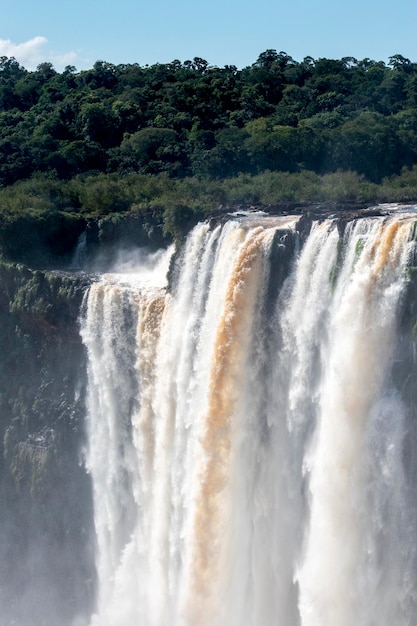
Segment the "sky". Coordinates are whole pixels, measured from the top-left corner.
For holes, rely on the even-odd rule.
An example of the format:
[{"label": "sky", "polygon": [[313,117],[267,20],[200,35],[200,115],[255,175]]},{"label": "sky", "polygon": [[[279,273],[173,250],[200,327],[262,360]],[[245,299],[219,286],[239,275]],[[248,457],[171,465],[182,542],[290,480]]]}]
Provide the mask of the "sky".
[{"label": "sky", "polygon": [[417,0],[343,0],[251,0],[214,0],[203,2],[196,0],[71,0],[21,0],[14,2],[3,0],[0,15],[0,56],[14,56],[26,69],[33,70],[40,62],[51,62],[58,71],[71,64],[79,70],[90,69],[98,59],[114,64],[137,63],[142,66],[201,57],[213,66],[235,65],[240,68],[250,65],[267,49],[285,52],[299,62],[308,55],[316,59],[323,57],[338,59],[347,56],[388,62],[390,56],[399,54],[417,63]]}]

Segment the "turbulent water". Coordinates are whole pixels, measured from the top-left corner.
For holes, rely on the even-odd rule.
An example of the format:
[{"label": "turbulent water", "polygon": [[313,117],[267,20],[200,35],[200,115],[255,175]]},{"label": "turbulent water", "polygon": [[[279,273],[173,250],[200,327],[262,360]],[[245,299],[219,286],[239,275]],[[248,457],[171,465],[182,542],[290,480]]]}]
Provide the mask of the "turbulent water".
[{"label": "turbulent water", "polygon": [[93,480],[96,536],[97,602],[90,626],[405,626],[414,624],[417,607],[417,505],[415,452],[409,444],[415,433],[413,410],[405,390],[411,383],[410,335],[405,343],[400,331],[400,313],[415,252],[413,215],[398,212],[392,216],[356,219],[342,227],[332,220],[313,223],[308,234],[298,227],[299,218],[238,218],[219,226],[199,225],[189,235],[168,294],[164,284],[171,251],[131,273],[107,274],[90,288],[84,307],[82,334],[89,358],[88,424],[89,446],[87,464]]}]

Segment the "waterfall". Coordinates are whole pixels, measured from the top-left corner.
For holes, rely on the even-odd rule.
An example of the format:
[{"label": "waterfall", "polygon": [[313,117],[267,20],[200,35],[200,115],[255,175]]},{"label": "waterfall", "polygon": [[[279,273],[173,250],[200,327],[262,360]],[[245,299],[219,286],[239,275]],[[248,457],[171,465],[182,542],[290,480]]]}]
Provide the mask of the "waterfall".
[{"label": "waterfall", "polygon": [[413,347],[410,328],[400,324],[415,250],[413,214],[399,211],[389,216],[354,219],[343,226],[335,219],[313,222],[307,234],[296,217],[241,216],[221,225],[198,224],[190,234],[177,261],[170,290],[163,284],[172,250],[155,258],[151,268],[142,266],[128,274],[105,274],[88,290],[80,329],[88,355],[88,468],[93,480],[96,536],[97,602],[90,626],[383,626],[414,624],[417,602],[417,508],[415,447],[417,435],[410,398]]},{"label": "waterfall", "polygon": [[87,234],[84,230],[79,237],[76,245],[70,265],[70,270],[79,270],[83,269],[85,264],[87,253]]}]

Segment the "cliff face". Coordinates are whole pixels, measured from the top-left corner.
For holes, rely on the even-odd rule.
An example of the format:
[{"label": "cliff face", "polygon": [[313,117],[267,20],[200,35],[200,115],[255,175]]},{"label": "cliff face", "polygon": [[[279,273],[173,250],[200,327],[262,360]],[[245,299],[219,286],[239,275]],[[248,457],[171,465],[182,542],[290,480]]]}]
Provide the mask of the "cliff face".
[{"label": "cliff face", "polygon": [[2,519],[0,538],[0,613],[2,623],[8,623],[37,626],[45,624],[45,616],[55,625],[68,624],[80,612],[89,612],[93,594],[92,521],[90,480],[82,465],[80,456],[84,442],[84,405],[85,359],[78,331],[78,316],[87,282],[83,277],[62,273],[32,271],[22,266],[2,264],[0,269],[0,492]]},{"label": "cliff face", "polygon": [[89,270],[106,269],[112,265],[120,249],[142,246],[155,249],[163,243],[162,234],[145,228],[137,216],[110,217],[87,222],[74,216],[48,213],[35,215],[2,216],[0,222],[0,581],[0,622],[5,625],[32,626],[67,626],[86,622],[93,608],[95,572],[91,481],[83,462],[85,443],[85,406],[86,360],[79,332],[79,317],[84,295],[89,283],[87,275],[80,272],[56,271],[55,268],[82,267],[75,258],[80,235],[84,232],[84,258]]}]

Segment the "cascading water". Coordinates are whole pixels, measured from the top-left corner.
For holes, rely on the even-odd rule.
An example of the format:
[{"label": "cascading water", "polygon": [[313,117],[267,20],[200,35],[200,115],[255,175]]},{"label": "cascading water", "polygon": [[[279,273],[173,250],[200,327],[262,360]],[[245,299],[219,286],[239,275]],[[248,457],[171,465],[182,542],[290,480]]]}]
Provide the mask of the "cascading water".
[{"label": "cascading water", "polygon": [[399,314],[407,284],[407,268],[414,253],[413,215],[398,213],[393,216],[355,219],[342,230],[334,219],[313,223],[309,235],[299,236],[296,217],[236,219],[214,227],[202,223],[190,233],[169,295],[163,284],[170,252],[147,275],[105,275],[87,293],[81,329],[89,360],[88,423],[89,445],[87,464],[93,480],[97,549],[98,605],[90,626],[385,626],[414,624],[417,602],[417,498],[412,487],[416,472],[405,442],[415,433],[412,413],[393,371],[400,341]]}]

